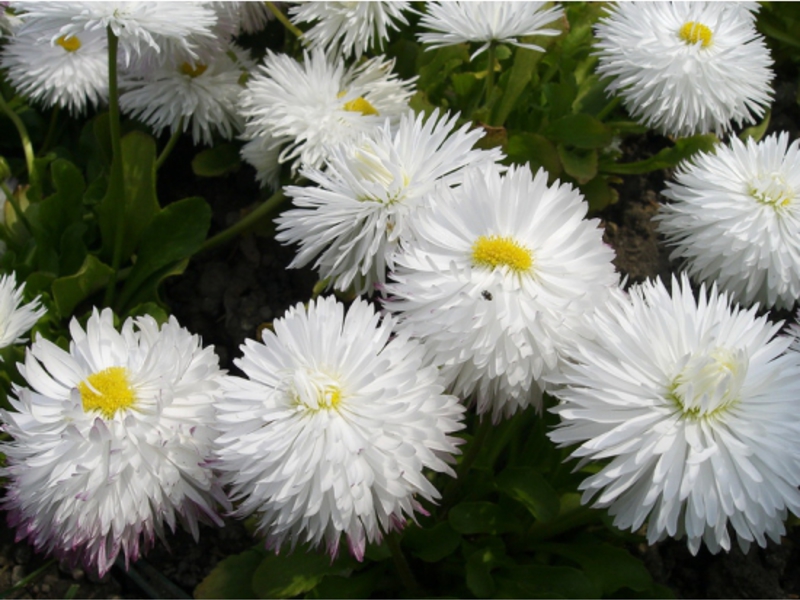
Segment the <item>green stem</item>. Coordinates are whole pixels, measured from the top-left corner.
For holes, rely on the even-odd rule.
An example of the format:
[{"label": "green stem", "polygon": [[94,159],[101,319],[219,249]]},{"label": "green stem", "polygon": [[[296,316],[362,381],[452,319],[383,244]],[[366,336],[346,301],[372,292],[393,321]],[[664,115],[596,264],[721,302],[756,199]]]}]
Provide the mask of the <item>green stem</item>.
[{"label": "green stem", "polygon": [[35,155],[28,131],[18,114],[10,108],[2,94],[0,94],[0,107],[10,119],[16,128],[20,137],[22,144],[31,185],[38,185],[38,174],[36,173],[34,160]]},{"label": "green stem", "polygon": [[616,96],[597,114],[596,118],[601,121],[607,117],[620,103],[622,99],[618,96]]},{"label": "green stem", "polygon": [[385,537],[386,543],[390,550],[394,564],[400,579],[404,586],[413,597],[424,597],[425,595],[421,587],[414,576],[412,571],[403,553],[395,532],[388,533]]},{"label": "green stem", "polygon": [[273,14],[279,22],[280,22],[293,34],[298,38],[302,40],[304,35],[302,31],[290,21],[288,17],[278,8],[274,2],[268,1],[266,3],[268,8]]},{"label": "green stem", "polygon": [[109,126],[112,152],[112,161],[108,192],[117,202],[117,217],[111,266],[114,272],[106,289],[104,301],[105,306],[111,306],[113,303],[119,268],[122,261],[122,254],[125,225],[125,200],[123,163],[121,139],[121,133],[117,71],[118,38],[108,26],[107,31],[108,43]]},{"label": "green stem", "polygon": [[0,598],[5,598],[22,589],[29,585],[41,576],[46,571],[56,563],[56,559],[51,559],[41,567],[22,579],[15,585],[1,593],[0,594]]},{"label": "green stem", "polygon": [[485,83],[485,105],[488,110],[488,114],[491,114],[492,103],[492,96],[494,88],[494,67],[496,59],[496,47],[494,42],[491,42],[487,51],[487,73]]},{"label": "green stem", "polygon": [[12,191],[8,187],[5,182],[0,182],[0,187],[5,195],[7,200],[12,206],[17,216],[30,234],[33,235],[33,228],[22,210]]},{"label": "green stem", "polygon": [[456,470],[456,478],[450,481],[444,491],[441,504],[441,508],[438,512],[443,517],[457,500],[462,486],[470,469],[478,457],[485,444],[486,439],[490,431],[493,427],[491,420],[488,416],[482,416],[476,432]]},{"label": "green stem", "polygon": [[59,123],[60,107],[57,103],[52,109],[50,121],[45,139],[39,151],[40,156],[44,155],[49,149],[53,142],[55,137],[57,127]]},{"label": "green stem", "polygon": [[205,241],[199,252],[204,252],[226,243],[258,222],[272,213],[285,199],[283,192],[279,190],[250,213],[231,226]]},{"label": "green stem", "polygon": [[156,160],[155,167],[157,172],[169,156],[181,135],[184,121],[184,116],[181,117],[175,130],[172,134],[166,145]]}]

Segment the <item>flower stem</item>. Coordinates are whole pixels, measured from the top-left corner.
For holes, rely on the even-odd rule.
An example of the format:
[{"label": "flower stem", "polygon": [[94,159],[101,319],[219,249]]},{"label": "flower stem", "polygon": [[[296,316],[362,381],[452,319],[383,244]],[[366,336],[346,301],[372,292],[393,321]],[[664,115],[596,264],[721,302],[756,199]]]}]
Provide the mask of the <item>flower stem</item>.
[{"label": "flower stem", "polygon": [[302,40],[304,35],[302,31],[290,21],[288,17],[278,8],[274,2],[266,1],[266,5],[276,18],[280,22],[293,34],[298,38]]},{"label": "flower stem", "polygon": [[622,99],[618,96],[616,96],[597,114],[596,118],[601,121],[605,118],[618,106]]},{"label": "flower stem", "polygon": [[185,116],[181,116],[176,128],[172,134],[166,145],[156,160],[155,167],[157,172],[169,156],[176,144],[182,133],[184,120]]},{"label": "flower stem", "polygon": [[492,100],[492,96],[494,88],[494,67],[496,60],[496,47],[493,40],[489,45],[487,52],[487,73],[485,81],[485,100],[484,98],[485,105],[488,110],[489,114],[491,114]]},{"label": "flower stem", "polygon": [[477,430],[456,470],[456,478],[450,481],[444,491],[439,514],[443,517],[452,506],[458,498],[461,488],[470,469],[478,457],[492,427],[491,419],[488,417],[481,417]]},{"label": "flower stem", "polygon": [[231,226],[205,241],[199,252],[204,252],[226,243],[264,218],[271,214],[285,199],[283,191],[279,190],[252,211],[247,215]]},{"label": "flower stem", "polygon": [[39,150],[39,155],[41,156],[45,154],[53,143],[56,133],[57,127],[59,123],[60,107],[57,103],[51,111],[51,116],[48,128],[48,130],[43,143]]},{"label": "flower stem", "polygon": [[413,597],[424,597],[425,595],[422,589],[414,576],[412,571],[403,553],[396,535],[396,532],[392,531],[385,536],[386,543],[390,550],[395,567],[404,586]]},{"label": "flower stem", "polygon": [[38,185],[38,175],[35,168],[35,155],[28,131],[18,114],[9,106],[2,94],[0,94],[0,107],[10,119],[16,128],[20,137],[22,144],[31,185]]}]

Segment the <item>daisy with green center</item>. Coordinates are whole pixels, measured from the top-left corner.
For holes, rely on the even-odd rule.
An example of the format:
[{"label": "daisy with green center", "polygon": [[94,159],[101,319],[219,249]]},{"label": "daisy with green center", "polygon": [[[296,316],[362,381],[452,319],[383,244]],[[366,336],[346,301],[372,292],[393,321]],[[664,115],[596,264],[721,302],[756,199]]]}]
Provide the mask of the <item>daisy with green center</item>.
[{"label": "daisy with green center", "polygon": [[596,335],[572,348],[559,376],[552,378],[554,393],[562,402],[552,410],[560,416],[561,424],[548,435],[560,446],[578,445],[572,454],[583,466],[597,461],[599,469],[581,483],[583,502],[609,510],[617,527],[636,531],[647,521],[647,542],[686,537],[691,553],[696,554],[703,543],[713,553],[731,548],[731,531],[745,553],[752,541],[766,547],[767,537],[777,542],[785,532],[783,523],[789,511],[800,513],[800,419],[800,353],[789,348],[793,337],[776,335],[781,326],[756,315],[756,309],[744,310],[732,307],[728,296],[702,286],[696,300],[686,276],[673,280],[671,293],[659,280],[632,287],[629,296],[620,292],[588,318]]},{"label": "daisy with green center", "polygon": [[670,258],[684,260],[688,271],[694,280],[715,283],[735,300],[747,306],[757,302],[768,308],[791,309],[800,297],[800,140],[791,142],[786,132],[756,142],[750,139],[745,143],[734,137],[728,144],[718,147],[715,153],[705,153],[680,166],[675,177],[662,194],[673,201],[662,206],[656,218],[659,230],[674,249]]},{"label": "daisy with green center", "polygon": [[439,499],[439,493],[426,476],[425,470],[454,474],[450,466],[460,441],[449,434],[461,429],[464,409],[455,397],[444,394],[436,368],[426,363],[421,345],[403,336],[394,336],[392,318],[381,318],[366,301],[357,300],[347,309],[332,297],[313,300],[306,309],[300,303],[274,322],[274,332],[264,331],[262,343],[248,340],[242,348],[244,357],[234,362],[248,378],[227,378],[224,399],[219,403],[217,455],[222,482],[229,485],[237,516],[255,515],[270,550],[305,541],[315,546],[324,542],[332,556],[336,554],[343,533],[352,554],[362,561],[367,542],[378,543],[384,534],[401,527],[421,509],[420,500]]},{"label": "daisy with green center", "polygon": [[540,169],[534,178],[527,166],[511,167],[505,175],[497,165],[467,170],[461,187],[438,189],[430,210],[420,212],[411,222],[411,234],[396,256],[385,308],[399,317],[398,330],[423,341],[431,362],[439,366],[451,392],[465,399],[475,398],[479,414],[490,413],[495,422],[531,405],[541,410],[545,375],[557,370],[565,341],[582,333],[582,316],[593,309],[618,282],[611,262],[614,252],[604,244],[597,220],[584,220],[588,207],[580,193],[568,184],[547,185],[548,174]]},{"label": "daisy with green center", "polygon": [[215,510],[230,506],[208,463],[212,451],[214,408],[222,374],[212,348],[202,348],[199,338],[178,325],[174,317],[161,327],[150,316],[126,320],[117,332],[110,309],[100,313],[95,310],[84,329],[74,319],[70,325],[72,341],[68,352],[41,337],[34,342],[19,369],[29,387],[14,386],[13,411],[0,411],[5,431],[13,440],[0,444],[7,461],[0,474],[8,480],[3,506],[19,539],[27,538],[37,551],[49,552],[70,565],[78,564],[102,577],[121,553],[128,565],[153,545],[156,536],[163,538],[165,524],[173,531],[178,520],[198,539],[198,521],[222,524]]},{"label": "daisy with green center", "polygon": [[38,297],[29,303],[23,305],[23,299],[25,284],[17,286],[15,274],[0,276],[0,348],[22,343],[26,341],[23,337],[36,323],[46,313],[46,309],[40,305],[40,301]]},{"label": "daisy with green center", "polygon": [[621,2],[614,5],[596,27],[598,66],[597,73],[608,78],[607,93],[619,95],[627,111],[638,120],[669,135],[686,136],[701,133],[730,131],[733,122],[738,126],[760,119],[771,102],[772,60],[763,38],[756,30],[754,13],[759,7],[754,3],[710,2]]},{"label": "daisy with green center", "polygon": [[501,160],[500,150],[485,151],[472,148],[484,133],[465,125],[456,130],[457,115],[440,115],[438,109],[428,118],[416,117],[409,111],[394,129],[387,123],[353,143],[342,145],[333,150],[323,169],[305,169],[301,174],[315,185],[286,188],[286,193],[293,199],[294,209],[287,211],[277,220],[279,242],[300,244],[300,249],[289,267],[302,267],[313,261],[322,279],[328,279],[329,286],[342,291],[352,289],[359,294],[370,294],[385,283],[386,268],[393,268],[392,257],[399,241],[406,233],[409,216],[425,207],[430,192],[440,183],[453,187],[460,183],[463,169]]}]

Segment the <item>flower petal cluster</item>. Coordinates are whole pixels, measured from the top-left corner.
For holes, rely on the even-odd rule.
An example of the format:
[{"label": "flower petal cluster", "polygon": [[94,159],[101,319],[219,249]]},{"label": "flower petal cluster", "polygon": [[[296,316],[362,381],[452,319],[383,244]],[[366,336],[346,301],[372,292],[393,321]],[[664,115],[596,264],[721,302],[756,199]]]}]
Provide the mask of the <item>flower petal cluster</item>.
[{"label": "flower petal cluster", "polygon": [[609,78],[607,93],[620,95],[625,108],[635,119],[666,134],[684,136],[701,133],[730,131],[732,121],[740,126],[762,117],[771,100],[772,60],[763,38],[755,29],[755,3],[705,2],[620,2],[596,25],[598,73]]},{"label": "flower petal cluster", "polygon": [[798,514],[800,507],[800,420],[796,419],[800,402],[800,353],[788,349],[793,338],[775,335],[781,327],[756,314],[756,309],[732,308],[728,296],[702,287],[696,301],[685,273],[679,281],[673,278],[671,294],[659,280],[632,287],[629,297],[621,293],[589,317],[596,336],[575,346],[563,368],[554,393],[562,402],[552,410],[560,416],[561,424],[548,435],[560,446],[580,444],[571,454],[584,464],[602,460],[601,469],[582,482],[584,504],[594,498],[595,507],[608,507],[617,528],[637,530],[647,521],[647,537],[650,544],[668,537],[686,538],[692,554],[704,543],[711,552],[731,549],[730,527],[744,552],[753,541],[765,547],[767,536],[778,542],[788,510]]},{"label": "flower petal cluster", "polygon": [[584,220],[589,207],[579,192],[568,184],[548,185],[548,174],[540,169],[534,177],[527,166],[510,168],[505,175],[497,164],[465,171],[461,187],[439,189],[430,210],[420,212],[412,222],[411,242],[403,243],[388,284],[386,308],[400,317],[397,329],[423,341],[431,361],[439,366],[453,393],[465,399],[474,394],[479,415],[491,411],[494,422],[530,405],[541,410],[544,376],[557,369],[565,340],[581,333],[582,314],[593,309],[618,282],[612,262],[613,250],[604,244],[597,220]]},{"label": "flower petal cluster", "polygon": [[384,41],[388,39],[390,29],[397,29],[399,25],[408,23],[404,14],[410,7],[410,2],[394,0],[367,2],[325,1],[301,3],[290,8],[293,23],[297,25],[311,23],[312,27],[304,33],[304,38],[312,48],[321,48],[331,54],[341,53],[345,57],[354,56],[357,60],[365,52],[375,45],[380,48]]},{"label": "flower petal cluster", "polygon": [[217,450],[222,481],[229,484],[239,517],[257,513],[259,530],[267,535],[267,547],[275,549],[304,540],[316,546],[324,540],[331,555],[336,553],[343,533],[353,555],[362,560],[367,541],[378,542],[384,533],[400,527],[421,508],[418,498],[433,500],[440,496],[422,469],[454,474],[448,465],[457,449],[458,439],[448,435],[462,428],[463,408],[454,396],[445,395],[435,367],[425,364],[423,349],[414,341],[392,334],[392,318],[382,320],[366,301],[357,300],[347,309],[332,297],[312,301],[306,310],[300,303],[274,322],[274,332],[265,331],[263,343],[247,340],[237,364],[249,379],[229,377],[219,406]]},{"label": "flower petal cluster", "polygon": [[715,282],[735,300],[747,306],[757,302],[766,307],[791,309],[800,296],[800,141],[790,142],[786,132],[756,142],[750,139],[745,143],[733,137],[727,145],[718,147],[715,154],[703,153],[681,166],[663,194],[674,202],[662,205],[657,221],[659,230],[674,249],[670,257],[685,259],[687,270],[696,281]]},{"label": "flower petal cluster", "polygon": [[428,118],[407,112],[395,129],[388,122],[356,141],[332,150],[324,169],[304,169],[301,174],[316,185],[303,187],[290,186],[285,189],[296,208],[286,211],[277,220],[279,242],[300,244],[300,249],[289,267],[302,267],[316,259],[314,266],[333,288],[344,291],[353,286],[357,294],[369,293],[385,283],[386,268],[393,268],[393,256],[399,241],[406,234],[409,215],[424,208],[429,195],[437,185],[455,186],[461,181],[463,169],[500,160],[503,156],[499,150],[486,151],[472,148],[484,133],[465,125],[456,130],[457,115],[440,115],[438,109]]},{"label": "flower petal cluster", "polygon": [[[320,50],[305,53],[302,64],[288,56],[268,52],[262,65],[249,79],[240,104],[246,123],[243,138],[249,141],[242,156],[250,156],[258,149],[269,151],[280,147],[279,163],[292,162],[293,171],[302,167],[319,168],[334,145],[357,139],[359,135],[378,127],[387,117],[394,126],[408,109],[408,102],[413,92],[413,81],[401,81],[392,72],[394,61],[377,56],[354,67],[346,67],[343,59],[331,60]],[[260,140],[266,136],[272,143],[266,147]]]},{"label": "flower petal cluster", "polygon": [[41,306],[38,297],[30,303],[23,304],[24,284],[17,286],[15,274],[0,276],[0,349],[11,345],[21,343],[26,341],[23,337],[47,311]]},{"label": "flower petal cluster", "polygon": [[117,332],[110,309],[93,312],[84,330],[74,318],[70,325],[72,341],[68,352],[41,337],[34,342],[19,369],[29,387],[14,387],[13,411],[0,411],[0,416],[13,440],[0,445],[8,461],[0,473],[9,480],[3,506],[8,512],[9,524],[17,528],[17,539],[28,538],[34,548],[102,575],[110,569],[120,552],[128,564],[153,545],[155,536],[163,537],[165,523],[173,530],[178,519],[198,538],[198,520],[221,524],[215,505],[230,506],[208,463],[212,451],[214,408],[222,374],[212,348],[202,348],[199,338],[178,325],[174,317],[161,327],[150,316],[126,320]]},{"label": "flower petal cluster", "polygon": [[547,2],[531,1],[488,1],[482,0],[470,1],[453,0],[441,2],[435,1],[426,4],[426,12],[420,21],[420,27],[432,30],[417,35],[418,40],[432,48],[436,48],[468,42],[479,42],[483,44],[473,53],[472,58],[486,50],[491,43],[507,43],[526,48],[543,52],[544,48],[531,43],[521,42],[518,38],[528,36],[556,36],[562,32],[557,29],[544,28],[563,17],[563,10],[559,5],[549,6]]}]

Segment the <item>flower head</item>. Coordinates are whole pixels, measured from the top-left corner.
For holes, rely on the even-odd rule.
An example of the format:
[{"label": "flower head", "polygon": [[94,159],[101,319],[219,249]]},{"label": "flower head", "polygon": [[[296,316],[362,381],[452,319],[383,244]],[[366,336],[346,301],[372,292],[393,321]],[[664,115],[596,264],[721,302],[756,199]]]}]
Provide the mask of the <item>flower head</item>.
[{"label": "flower head", "polygon": [[474,394],[479,415],[490,411],[495,422],[528,406],[541,407],[544,375],[557,369],[565,340],[580,333],[582,313],[591,310],[618,281],[612,263],[613,251],[603,243],[597,220],[584,220],[588,207],[579,192],[567,184],[548,186],[548,174],[542,169],[534,177],[527,166],[509,169],[505,176],[496,165],[467,170],[461,187],[439,189],[429,211],[420,212],[412,224],[412,236],[395,258],[395,269],[390,275],[395,282],[387,284],[387,309],[399,316],[399,330],[423,341],[432,362],[439,365],[454,394],[466,398]]},{"label": "flower head", "polygon": [[407,20],[403,13],[410,8],[410,2],[397,0],[368,2],[326,1],[302,3],[291,7],[292,22],[296,24],[313,23],[312,27],[304,34],[304,38],[314,47],[320,47],[328,53],[340,52],[346,57],[353,55],[358,59],[366,51],[374,45],[381,47],[384,41],[388,38],[390,29],[397,29],[398,23],[407,24]]},{"label": "flower head", "polygon": [[321,50],[304,54],[304,62],[300,63],[288,56],[268,53],[261,68],[249,79],[241,98],[241,109],[246,121],[244,137],[250,144],[259,145],[259,138],[267,135],[272,141],[270,148],[281,147],[279,163],[293,161],[293,170],[303,166],[314,168],[320,167],[334,145],[357,139],[360,134],[378,127],[387,117],[394,125],[408,109],[408,101],[413,92],[413,81],[401,81],[391,72],[394,62],[378,56],[351,68],[346,68],[343,59],[331,62]]},{"label": "flower head", "polygon": [[395,130],[388,123],[354,142],[342,145],[332,151],[324,169],[307,169],[302,172],[315,186],[285,188],[296,208],[285,212],[277,221],[279,232],[275,238],[285,243],[299,243],[301,247],[291,267],[302,267],[316,258],[315,266],[332,287],[344,291],[353,286],[358,294],[371,293],[375,286],[384,284],[386,267],[393,268],[393,256],[399,240],[406,234],[409,215],[424,208],[427,197],[438,184],[455,185],[460,182],[464,168],[499,160],[503,156],[498,150],[486,151],[472,148],[484,133],[466,125],[456,130],[457,116],[440,116],[437,109],[427,120],[410,112],[404,116]]},{"label": "flower head", "polygon": [[756,31],[754,13],[758,5],[722,2],[619,2],[597,26],[598,73],[610,78],[606,92],[620,95],[625,107],[633,117],[667,134],[679,136],[730,130],[732,121],[739,126],[761,117],[771,101],[772,61],[763,39]]},{"label": "flower head", "polygon": [[789,144],[788,133],[770,136],[757,143],[750,138],[746,143],[734,137],[728,145],[718,147],[715,154],[702,154],[681,166],[663,194],[674,202],[663,205],[657,218],[659,231],[665,235],[667,243],[675,246],[671,257],[685,259],[688,272],[698,281],[715,282],[735,300],[749,306],[757,301],[764,306],[790,309],[800,297],[800,141]]},{"label": "flower head", "polygon": [[214,405],[221,375],[213,348],[202,348],[199,338],[180,327],[174,317],[161,327],[149,316],[126,320],[117,332],[110,309],[94,311],[84,330],[74,318],[70,326],[72,341],[68,352],[41,337],[33,343],[20,370],[29,387],[14,387],[13,411],[0,411],[0,416],[13,440],[0,445],[8,464],[0,473],[9,480],[3,507],[8,511],[9,523],[17,528],[17,539],[28,538],[37,550],[48,552],[69,563],[78,563],[101,575],[108,571],[121,551],[128,564],[153,545],[155,535],[162,537],[165,523],[174,530],[177,517],[197,538],[199,519],[222,524],[215,512],[216,504],[229,505],[209,466],[213,432]]},{"label": "flower head", "polygon": [[730,525],[744,551],[752,540],[765,547],[766,535],[778,542],[788,510],[800,511],[800,421],[797,416],[800,393],[800,353],[787,349],[792,338],[775,335],[780,327],[755,314],[755,308],[745,311],[731,307],[728,296],[702,287],[697,301],[684,274],[679,281],[673,279],[671,294],[658,280],[633,287],[629,296],[619,293],[589,319],[596,335],[573,348],[553,391],[562,402],[552,410],[560,416],[562,424],[548,435],[559,445],[581,444],[571,453],[584,464],[602,459],[602,468],[582,483],[584,503],[595,497],[595,507],[608,507],[618,528],[636,530],[647,520],[647,538],[650,544],[668,537],[686,537],[692,554],[704,543],[713,552],[730,549]]},{"label": "flower head", "polygon": [[530,43],[520,42],[518,38],[528,36],[553,36],[561,34],[560,30],[544,28],[547,24],[551,24],[563,16],[563,9],[558,6],[546,7],[547,2],[529,1],[467,1],[453,0],[441,2],[429,2],[426,6],[426,11],[420,22],[420,26],[433,31],[417,34],[419,41],[435,48],[469,42],[479,42],[483,44],[472,54],[473,58],[488,48],[490,44],[495,42],[508,43],[533,50],[544,51],[542,47]]},{"label": "flower head", "polygon": [[449,466],[458,441],[449,434],[462,428],[463,408],[455,397],[444,395],[435,367],[423,363],[423,348],[402,336],[392,337],[392,319],[381,321],[372,306],[358,299],[345,314],[344,306],[331,297],[312,301],[307,309],[299,304],[274,323],[275,332],[265,332],[263,344],[248,340],[243,347],[243,358],[235,362],[250,379],[229,378],[219,410],[217,450],[223,481],[230,485],[238,516],[258,514],[259,529],[267,535],[267,547],[278,549],[286,542],[307,541],[316,546],[324,540],[331,554],[336,553],[343,532],[352,553],[361,560],[367,541],[374,542],[422,509],[416,497],[429,500],[440,497],[422,469],[453,473]]},{"label": "flower head", "polygon": [[22,336],[29,331],[46,312],[45,308],[40,305],[38,297],[30,303],[22,304],[25,285],[24,283],[17,287],[15,274],[0,276],[0,349],[11,345],[21,343],[26,341]]}]

